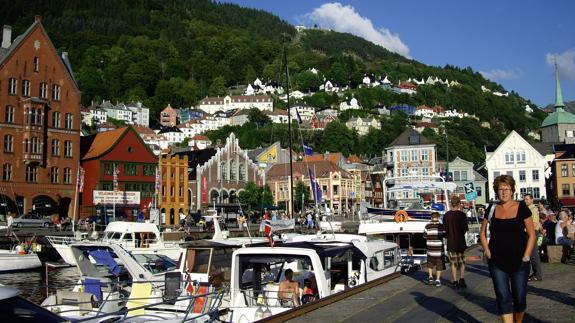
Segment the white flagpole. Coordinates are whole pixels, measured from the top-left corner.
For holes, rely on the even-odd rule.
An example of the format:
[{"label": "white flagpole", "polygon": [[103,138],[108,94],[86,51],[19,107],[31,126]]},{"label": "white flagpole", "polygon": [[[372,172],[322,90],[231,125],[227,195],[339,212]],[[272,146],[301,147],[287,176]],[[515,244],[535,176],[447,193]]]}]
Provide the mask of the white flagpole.
[{"label": "white flagpole", "polygon": [[75,232],[75,228],[76,218],[78,206],[77,204],[78,200],[78,193],[80,181],[80,164],[78,161],[78,167],[77,174],[75,191],[74,200],[74,209],[72,223],[72,232]]},{"label": "white flagpole", "polygon": [[118,182],[117,175],[117,167],[115,163],[114,162],[113,173],[113,186],[114,191],[113,206],[113,221],[115,222],[115,200],[116,199]]}]

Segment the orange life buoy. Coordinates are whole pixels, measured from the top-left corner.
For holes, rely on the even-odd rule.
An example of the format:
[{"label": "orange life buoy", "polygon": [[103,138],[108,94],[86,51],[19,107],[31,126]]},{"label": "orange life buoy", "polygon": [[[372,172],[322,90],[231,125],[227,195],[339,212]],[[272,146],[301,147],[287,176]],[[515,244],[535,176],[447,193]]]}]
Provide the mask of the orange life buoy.
[{"label": "orange life buoy", "polygon": [[403,222],[407,222],[408,218],[408,214],[407,211],[403,210],[397,210],[395,214],[394,219],[396,223]]}]

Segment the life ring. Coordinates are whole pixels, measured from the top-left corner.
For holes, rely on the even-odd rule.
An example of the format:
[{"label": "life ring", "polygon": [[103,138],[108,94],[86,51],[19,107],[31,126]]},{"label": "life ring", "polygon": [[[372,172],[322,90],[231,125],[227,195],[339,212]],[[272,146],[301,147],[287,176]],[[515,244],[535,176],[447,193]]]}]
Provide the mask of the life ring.
[{"label": "life ring", "polygon": [[396,223],[403,222],[407,222],[408,220],[408,215],[407,211],[403,210],[397,210],[395,214],[394,219]]}]

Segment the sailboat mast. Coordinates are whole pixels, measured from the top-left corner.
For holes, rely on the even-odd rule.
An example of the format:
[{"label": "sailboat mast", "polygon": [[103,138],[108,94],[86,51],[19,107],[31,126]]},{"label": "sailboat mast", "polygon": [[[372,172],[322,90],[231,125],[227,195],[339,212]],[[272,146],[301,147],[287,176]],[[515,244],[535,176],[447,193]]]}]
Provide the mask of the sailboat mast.
[{"label": "sailboat mast", "polygon": [[287,97],[288,119],[288,129],[289,139],[290,173],[290,195],[289,193],[290,198],[289,202],[291,207],[290,217],[293,217],[294,208],[293,189],[294,185],[293,184],[293,169],[292,146],[292,141],[291,118],[292,114],[291,113],[290,98],[289,79],[289,75],[287,53],[287,48],[284,42],[284,63],[285,67],[286,87]]}]

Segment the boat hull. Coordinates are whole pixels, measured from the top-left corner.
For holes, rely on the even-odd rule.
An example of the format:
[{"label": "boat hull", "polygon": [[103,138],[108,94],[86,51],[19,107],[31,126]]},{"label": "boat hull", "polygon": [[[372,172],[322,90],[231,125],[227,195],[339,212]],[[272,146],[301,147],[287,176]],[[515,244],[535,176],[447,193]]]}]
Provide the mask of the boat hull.
[{"label": "boat hull", "polygon": [[[371,207],[367,207],[367,213],[372,216],[379,216],[383,220],[394,220],[395,215],[398,210],[394,209],[390,209]],[[431,214],[437,211],[433,210],[412,210],[406,209],[407,215],[408,213],[409,220],[420,221],[424,221],[428,222],[431,218]]]},{"label": "boat hull", "polygon": [[0,273],[12,272],[19,271],[27,270],[41,267],[42,265],[41,261],[36,253],[24,254],[20,254],[10,251],[6,250],[0,252]]}]

